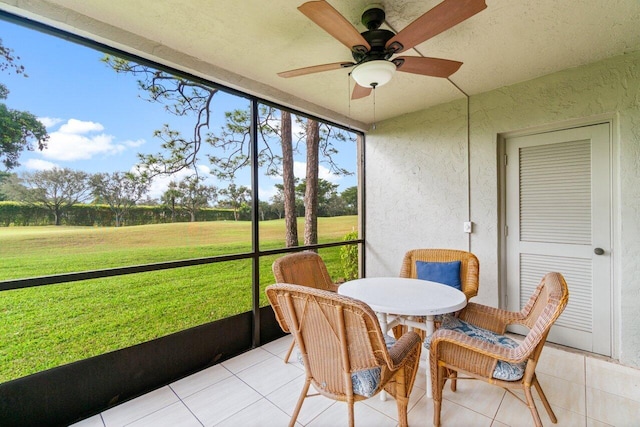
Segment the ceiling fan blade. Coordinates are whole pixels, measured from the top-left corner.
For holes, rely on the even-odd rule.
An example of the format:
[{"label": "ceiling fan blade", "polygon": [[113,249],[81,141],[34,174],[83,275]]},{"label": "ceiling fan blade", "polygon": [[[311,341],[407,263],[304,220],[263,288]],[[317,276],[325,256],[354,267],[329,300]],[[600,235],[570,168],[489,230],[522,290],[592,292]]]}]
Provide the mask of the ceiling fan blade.
[{"label": "ceiling fan blade", "polygon": [[366,88],[356,84],[353,90],[351,99],[354,100],[363,98],[368,96],[371,94],[372,88],[370,87]]},{"label": "ceiling fan blade", "polygon": [[[336,39],[352,50],[358,46],[364,46],[365,52],[371,49],[370,45],[351,23],[326,1],[308,1],[297,8],[315,23]],[[356,50],[363,50],[361,48]]]},{"label": "ceiling fan blade", "polygon": [[[402,52],[415,46],[460,23],[483,10],[487,7],[485,0],[444,0],[444,1],[425,13],[399,32],[387,42],[386,47],[397,48],[396,53]],[[391,46],[397,43],[400,45]]]},{"label": "ceiling fan blade", "polygon": [[[430,76],[446,78],[453,74],[461,67],[462,63],[457,61],[435,58],[402,56],[394,59],[398,71]],[[398,65],[401,60],[403,62]]]},{"label": "ceiling fan blade", "polygon": [[278,73],[278,76],[286,78],[293,77],[326,71],[343,68],[347,68],[351,67],[355,65],[355,63],[349,62],[338,62],[334,63],[312,66],[306,67],[293,70],[286,71]]}]

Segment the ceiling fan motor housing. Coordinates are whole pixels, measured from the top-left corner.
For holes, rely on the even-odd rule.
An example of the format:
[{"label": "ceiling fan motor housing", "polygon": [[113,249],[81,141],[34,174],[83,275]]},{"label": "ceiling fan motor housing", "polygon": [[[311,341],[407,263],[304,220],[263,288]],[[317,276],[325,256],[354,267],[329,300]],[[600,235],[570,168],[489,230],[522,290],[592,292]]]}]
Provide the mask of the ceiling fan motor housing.
[{"label": "ceiling fan motor housing", "polygon": [[386,15],[381,5],[377,4],[373,4],[366,9],[363,13],[361,17],[361,21],[364,26],[369,30],[378,29],[382,24],[385,20]]},{"label": "ceiling fan motor housing", "polygon": [[379,28],[385,20],[385,13],[380,5],[372,5],[363,12],[361,19],[362,24],[369,29],[361,34],[371,47],[369,51],[356,48],[352,49],[352,54],[356,62],[359,63],[375,60],[384,60],[388,59],[393,55],[394,51],[386,48],[386,42],[396,35],[391,31]]}]

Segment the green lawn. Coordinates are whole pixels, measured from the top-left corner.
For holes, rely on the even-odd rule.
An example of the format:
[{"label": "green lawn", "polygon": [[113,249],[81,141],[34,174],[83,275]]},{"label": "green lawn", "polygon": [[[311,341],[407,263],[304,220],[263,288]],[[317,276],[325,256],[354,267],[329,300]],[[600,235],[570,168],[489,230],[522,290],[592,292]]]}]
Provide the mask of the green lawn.
[{"label": "green lawn", "polygon": [[[211,321],[251,310],[251,259],[55,285],[0,292],[0,383],[45,369],[132,345]],[[63,227],[20,227],[0,228],[0,280],[208,256],[248,252],[251,247],[251,224],[247,222],[207,222],[153,225],[117,228]],[[319,242],[337,241],[357,226],[357,216],[319,219]],[[283,247],[284,221],[268,221],[260,223],[261,248]],[[320,250],[333,278],[342,276],[338,247]],[[261,288],[273,282],[271,264],[276,256],[260,259]],[[267,302],[262,294],[261,305]]]}]

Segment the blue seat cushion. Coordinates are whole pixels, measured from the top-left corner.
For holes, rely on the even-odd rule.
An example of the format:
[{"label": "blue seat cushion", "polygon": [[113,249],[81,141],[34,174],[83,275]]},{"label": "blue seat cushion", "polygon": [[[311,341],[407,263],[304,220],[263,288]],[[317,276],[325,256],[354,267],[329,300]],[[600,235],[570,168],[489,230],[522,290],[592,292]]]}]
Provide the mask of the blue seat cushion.
[{"label": "blue seat cushion", "polygon": [[[381,367],[376,367],[372,368],[351,372],[351,380],[354,394],[355,394],[367,397],[372,397],[378,389],[381,378]],[[384,334],[385,344],[388,350],[395,344],[396,340],[388,334]],[[297,357],[299,362],[304,365],[301,353],[297,351]]]},{"label": "blue seat cushion", "polygon": [[460,273],[461,261],[443,262],[432,262],[416,261],[416,275],[418,279],[426,280],[441,283],[455,288],[461,291],[461,284]]},{"label": "blue seat cushion", "polygon": [[[474,325],[453,316],[447,315],[443,317],[443,321],[439,329],[444,329],[457,331],[471,337],[479,339],[486,342],[510,349],[516,348],[519,344],[514,340],[508,337]],[[493,378],[506,381],[515,381],[519,380],[523,377],[526,365],[526,361],[515,364],[499,360],[492,374]],[[431,337],[429,337],[425,340],[424,347],[429,350]]]}]

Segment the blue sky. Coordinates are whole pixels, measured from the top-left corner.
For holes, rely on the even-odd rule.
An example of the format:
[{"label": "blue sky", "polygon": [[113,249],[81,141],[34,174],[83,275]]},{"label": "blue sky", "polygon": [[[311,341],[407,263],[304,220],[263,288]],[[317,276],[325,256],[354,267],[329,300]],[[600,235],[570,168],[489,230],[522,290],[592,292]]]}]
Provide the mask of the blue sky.
[{"label": "blue sky", "polygon": [[[145,102],[133,76],[117,74],[99,60],[104,56],[101,52],[5,21],[0,19],[0,37],[5,47],[11,48],[20,59],[19,63],[25,66],[27,77],[4,72],[0,74],[0,81],[10,90],[7,99],[3,101],[8,108],[32,113],[44,123],[50,136],[47,149],[43,151],[25,151],[20,158],[21,167],[14,172],[32,171],[59,167],[63,167],[95,173],[132,170],[137,161],[136,153],[156,153],[161,142],[152,133],[166,123],[188,135],[193,131],[192,119],[176,117],[165,112],[162,104]],[[211,130],[216,131],[223,125],[224,112],[249,105],[248,100],[218,91],[215,97],[214,116]],[[356,144],[348,143],[338,146],[340,166],[355,172],[356,164]],[[339,191],[356,184],[356,176],[336,177],[321,165],[321,177],[339,185]],[[260,177],[260,198],[267,201],[274,193],[273,185],[282,180]],[[164,191],[171,178],[167,177],[155,180],[149,196],[156,198]],[[304,178],[305,163],[303,155],[296,159],[295,173],[298,178]],[[249,186],[249,175],[245,174],[238,178],[238,184]],[[228,185],[210,177],[208,183],[219,187]],[[201,172],[208,173],[208,166],[203,162]]]}]

